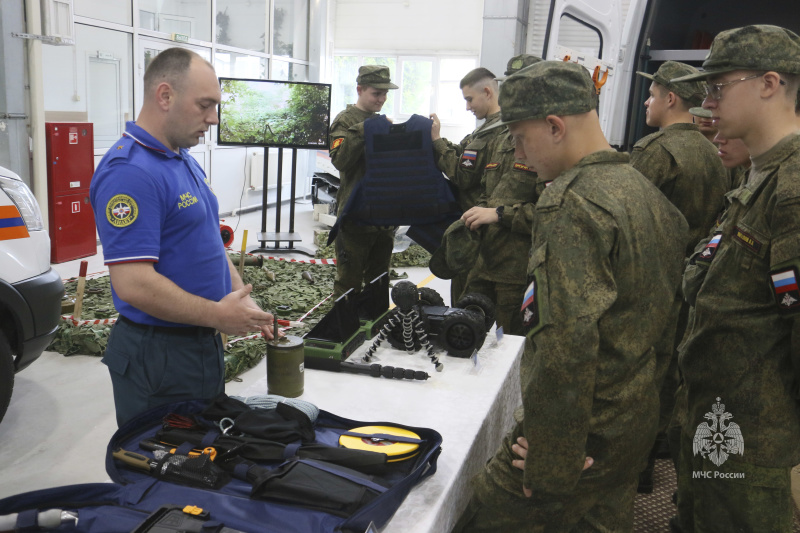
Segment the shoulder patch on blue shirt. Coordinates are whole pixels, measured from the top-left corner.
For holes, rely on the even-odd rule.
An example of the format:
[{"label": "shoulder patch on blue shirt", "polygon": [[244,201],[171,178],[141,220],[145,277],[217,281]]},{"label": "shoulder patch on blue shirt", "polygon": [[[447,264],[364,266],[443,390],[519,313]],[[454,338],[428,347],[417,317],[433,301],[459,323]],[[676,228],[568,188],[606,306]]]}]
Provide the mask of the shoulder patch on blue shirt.
[{"label": "shoulder patch on blue shirt", "polygon": [[131,148],[135,141],[127,137],[122,137],[108,150],[107,155],[108,161],[119,159],[127,159],[130,155]]}]

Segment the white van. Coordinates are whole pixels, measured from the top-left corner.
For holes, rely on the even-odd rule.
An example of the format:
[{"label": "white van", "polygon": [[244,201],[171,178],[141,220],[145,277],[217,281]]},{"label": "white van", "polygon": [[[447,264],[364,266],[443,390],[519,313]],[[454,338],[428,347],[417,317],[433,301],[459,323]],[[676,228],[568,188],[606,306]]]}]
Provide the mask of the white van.
[{"label": "white van", "polygon": [[584,65],[592,72],[598,67],[600,82],[607,71],[608,77],[601,88],[599,113],[603,130],[610,144],[619,149],[629,151],[636,141],[655,130],[645,125],[644,105],[650,81],[636,75],[636,71],[654,73],[665,60],[676,60],[700,67],[707,54],[711,41],[722,30],[753,24],[769,24],[781,26],[800,34],[800,12],[796,1],[778,0],[763,2],[716,0],[534,0],[531,5],[533,18],[542,22],[530,27],[528,33],[528,50],[547,59],[562,59],[566,56]]},{"label": "white van", "polygon": [[44,228],[39,205],[30,190],[17,174],[0,167],[0,420],[2,420],[10,401],[15,373],[20,371],[37,359],[55,336],[60,319],[61,301],[64,289],[60,276],[50,266],[50,239]]}]

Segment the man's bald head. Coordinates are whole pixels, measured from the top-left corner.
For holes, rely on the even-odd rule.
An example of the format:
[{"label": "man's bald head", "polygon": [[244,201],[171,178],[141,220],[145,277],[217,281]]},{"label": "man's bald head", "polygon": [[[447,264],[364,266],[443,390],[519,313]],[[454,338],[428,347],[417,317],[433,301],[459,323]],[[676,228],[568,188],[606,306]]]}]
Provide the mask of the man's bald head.
[{"label": "man's bald head", "polygon": [[161,52],[156,56],[148,66],[144,75],[144,89],[145,97],[152,95],[156,87],[161,83],[166,82],[175,90],[179,91],[183,89],[183,83],[188,75],[192,62],[197,61],[206,64],[209,68],[213,68],[210,63],[194,52],[183,48],[174,47]]}]

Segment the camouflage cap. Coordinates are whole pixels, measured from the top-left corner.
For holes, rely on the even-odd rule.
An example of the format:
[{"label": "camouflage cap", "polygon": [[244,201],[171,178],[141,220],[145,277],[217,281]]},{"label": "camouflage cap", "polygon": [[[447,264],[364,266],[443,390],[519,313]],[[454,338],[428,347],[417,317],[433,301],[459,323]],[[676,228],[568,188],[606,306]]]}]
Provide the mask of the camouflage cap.
[{"label": "camouflage cap", "polygon": [[674,83],[674,79],[695,74],[699,72],[695,67],[687,64],[675,61],[665,61],[653,75],[637,70],[637,74],[653,81],[665,87],[667,90],[676,94],[689,103],[694,106],[700,106],[705,95],[703,82],[698,81],[683,83]]},{"label": "camouflage cap", "polygon": [[541,61],[525,68],[521,71],[508,77],[500,87],[499,102],[501,109],[501,120],[485,130],[524,120],[540,119],[550,115],[572,115],[584,113],[597,108],[598,98],[594,84],[587,70],[578,64],[560,61]]},{"label": "camouflage cap", "polygon": [[356,81],[358,85],[368,86],[378,89],[398,89],[398,86],[390,82],[390,71],[387,66],[375,65],[364,65],[359,68],[359,73]]},{"label": "camouflage cap", "polygon": [[469,230],[465,225],[463,220],[459,219],[449,226],[443,236],[441,246],[432,254],[429,264],[430,272],[442,279],[451,279],[459,274],[467,272],[471,269],[477,259],[480,241],[480,232]]},{"label": "camouflage cap", "polygon": [[800,38],[796,33],[781,27],[769,25],[752,25],[720,32],[712,42],[709,52],[702,66],[704,71],[670,80],[674,82],[692,81],[723,73],[739,70],[760,71],[773,71],[781,73],[800,74]]},{"label": "camouflage cap", "polygon": [[521,54],[511,58],[508,62],[506,70],[503,75],[507,76],[512,75],[529,66],[542,61],[542,58],[529,54]]},{"label": "camouflage cap", "polygon": [[695,116],[708,119],[712,118],[712,113],[710,110],[700,107],[693,107],[689,109],[689,113]]}]

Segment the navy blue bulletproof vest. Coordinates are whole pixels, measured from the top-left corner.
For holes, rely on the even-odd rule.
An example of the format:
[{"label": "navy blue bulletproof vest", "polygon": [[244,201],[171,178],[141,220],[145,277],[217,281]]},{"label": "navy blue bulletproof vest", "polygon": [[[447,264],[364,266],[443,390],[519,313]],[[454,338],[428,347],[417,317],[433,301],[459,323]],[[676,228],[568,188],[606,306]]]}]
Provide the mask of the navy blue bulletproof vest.
[{"label": "navy blue bulletproof vest", "polygon": [[[387,226],[443,224],[457,219],[461,214],[450,183],[435,166],[431,133],[432,120],[414,114],[403,124],[392,124],[383,114],[364,121],[366,172],[353,191],[336,225],[346,218],[365,225]],[[331,239],[336,235],[333,229]]]}]

